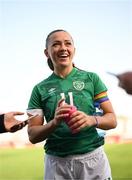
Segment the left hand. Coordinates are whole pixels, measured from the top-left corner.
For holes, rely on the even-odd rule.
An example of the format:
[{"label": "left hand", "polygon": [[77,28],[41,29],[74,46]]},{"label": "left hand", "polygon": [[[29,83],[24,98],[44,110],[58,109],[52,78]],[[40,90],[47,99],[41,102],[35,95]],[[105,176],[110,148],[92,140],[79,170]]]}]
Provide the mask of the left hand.
[{"label": "left hand", "polygon": [[71,118],[69,122],[67,123],[72,132],[72,133],[76,133],[80,131],[82,128],[87,127],[93,126],[95,123],[93,116],[89,116],[83,112],[81,111],[77,111],[73,113],[70,117]]}]

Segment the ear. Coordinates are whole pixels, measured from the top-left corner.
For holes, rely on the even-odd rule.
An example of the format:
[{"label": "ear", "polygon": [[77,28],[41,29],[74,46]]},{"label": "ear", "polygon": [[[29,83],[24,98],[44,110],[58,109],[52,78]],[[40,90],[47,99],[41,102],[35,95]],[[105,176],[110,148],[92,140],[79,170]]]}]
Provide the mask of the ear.
[{"label": "ear", "polygon": [[49,55],[47,49],[44,49],[44,54],[45,54],[48,59],[49,57]]}]

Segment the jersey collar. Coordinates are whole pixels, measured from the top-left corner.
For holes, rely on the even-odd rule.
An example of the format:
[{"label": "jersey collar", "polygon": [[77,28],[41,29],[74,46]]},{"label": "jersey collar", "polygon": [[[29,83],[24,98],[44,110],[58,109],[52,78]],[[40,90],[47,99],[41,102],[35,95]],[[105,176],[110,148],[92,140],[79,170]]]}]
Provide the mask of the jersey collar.
[{"label": "jersey collar", "polygon": [[64,78],[61,77],[57,75],[53,72],[52,77],[60,79],[65,79],[69,78],[75,74],[77,70],[77,68],[73,67],[72,71]]}]

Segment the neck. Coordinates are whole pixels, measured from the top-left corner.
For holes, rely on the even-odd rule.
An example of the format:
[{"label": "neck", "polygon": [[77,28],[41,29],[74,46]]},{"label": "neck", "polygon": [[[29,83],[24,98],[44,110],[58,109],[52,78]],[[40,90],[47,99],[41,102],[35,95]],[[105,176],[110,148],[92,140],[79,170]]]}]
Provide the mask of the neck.
[{"label": "neck", "polygon": [[62,67],[55,69],[54,68],[54,73],[62,78],[64,78],[72,71],[73,67],[73,65],[69,67]]}]

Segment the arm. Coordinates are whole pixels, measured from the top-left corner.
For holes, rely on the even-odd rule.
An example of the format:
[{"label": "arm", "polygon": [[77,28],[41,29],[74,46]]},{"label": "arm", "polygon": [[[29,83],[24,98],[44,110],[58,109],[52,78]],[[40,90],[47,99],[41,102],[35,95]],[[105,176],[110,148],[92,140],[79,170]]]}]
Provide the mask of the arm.
[{"label": "arm", "polygon": [[28,127],[28,134],[30,142],[34,144],[40,142],[44,141],[53,131],[54,133],[54,131],[61,122],[62,120],[63,119],[69,115],[68,113],[71,107],[72,106],[68,105],[67,104],[62,106],[62,104],[64,100],[65,99],[61,99],[58,103],[58,105],[56,109],[54,119],[49,122],[45,124],[44,125],[44,121],[43,116],[40,115],[36,117],[31,120],[29,120]]},{"label": "arm", "polygon": [[107,130],[115,128],[117,125],[116,116],[111,103],[109,100],[104,102],[100,104],[102,105],[100,105],[102,110],[103,110],[104,114],[103,116],[96,116],[98,123],[98,128],[105,130]]},{"label": "arm", "polygon": [[55,130],[56,126],[54,123],[54,120],[52,120],[48,123],[43,125],[44,121],[44,120],[42,116],[38,116],[29,121],[28,126],[28,134],[30,142],[34,144],[45,140],[51,133]]}]

